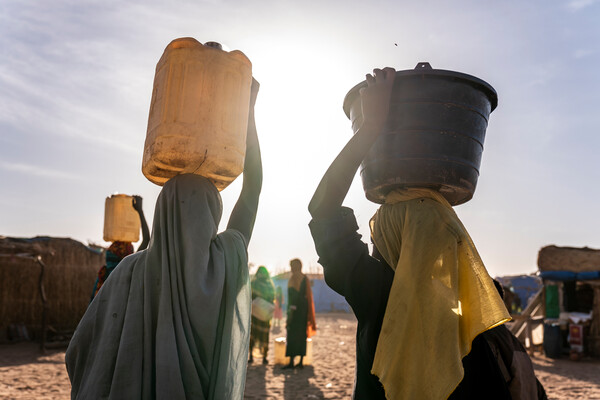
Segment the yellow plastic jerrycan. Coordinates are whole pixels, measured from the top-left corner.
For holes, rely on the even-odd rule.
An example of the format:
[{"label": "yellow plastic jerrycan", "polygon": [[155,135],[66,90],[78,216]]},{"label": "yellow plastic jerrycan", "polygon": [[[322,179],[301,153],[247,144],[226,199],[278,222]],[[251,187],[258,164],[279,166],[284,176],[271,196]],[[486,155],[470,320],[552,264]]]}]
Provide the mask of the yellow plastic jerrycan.
[{"label": "yellow plastic jerrycan", "polygon": [[192,173],[204,176],[212,181],[219,191],[223,189],[242,173],[245,155],[250,93],[252,81],[252,69],[250,60],[240,51],[225,52],[218,43],[212,42],[203,45],[193,38],[180,38],[172,41],[166,48],[156,67],[155,77],[142,164],[142,172],[153,183],[161,185],[177,174]]},{"label": "yellow plastic jerrycan", "polygon": [[106,198],[105,203],[104,233],[103,239],[108,242],[120,241],[129,242],[137,242],[139,239],[139,234],[141,226],[139,215],[133,207],[133,197],[125,194],[115,194]]}]

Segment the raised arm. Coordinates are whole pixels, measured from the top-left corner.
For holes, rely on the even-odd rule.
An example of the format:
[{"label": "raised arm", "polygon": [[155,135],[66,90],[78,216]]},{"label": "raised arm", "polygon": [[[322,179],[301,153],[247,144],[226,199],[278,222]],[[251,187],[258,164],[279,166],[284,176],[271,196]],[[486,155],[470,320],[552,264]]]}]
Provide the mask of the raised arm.
[{"label": "raised arm", "polygon": [[148,245],[150,237],[149,233],[149,229],[143,212],[142,203],[142,197],[135,195],[133,197],[132,204],[134,208],[138,213],[141,221],[142,237],[143,239],[137,250],[138,251],[146,249]]},{"label": "raised arm", "polygon": [[349,189],[360,164],[369,150],[385,127],[389,110],[389,102],[395,77],[395,70],[391,68],[374,69],[373,74],[366,75],[367,87],[360,89],[360,96],[362,105],[363,121],[362,125],[342,150],[327,170],[316,190],[309,204],[309,212],[313,218],[324,218],[340,207]]},{"label": "raised arm", "polygon": [[243,184],[240,196],[231,214],[227,228],[230,229],[235,229],[242,233],[249,243],[255,221],[262,184],[262,166],[260,150],[255,123],[254,106],[259,88],[259,84],[253,77],[250,105],[247,135],[246,153],[244,166],[243,179]]}]

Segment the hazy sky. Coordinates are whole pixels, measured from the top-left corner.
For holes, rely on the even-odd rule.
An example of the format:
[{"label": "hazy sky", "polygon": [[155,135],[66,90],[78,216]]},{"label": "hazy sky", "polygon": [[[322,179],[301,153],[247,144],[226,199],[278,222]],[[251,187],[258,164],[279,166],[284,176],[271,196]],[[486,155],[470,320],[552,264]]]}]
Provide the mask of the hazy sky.
[{"label": "hazy sky", "polygon": [[[294,256],[315,267],[317,258],[309,231],[307,204],[325,170],[353,133],[342,108],[344,95],[375,67],[391,66],[399,70],[412,69],[419,61],[428,61],[435,68],[469,73],[490,83],[498,91],[499,105],[490,117],[477,191],[471,201],[456,208],[492,276],[535,272],[538,250],[545,245],[600,247],[599,211],[600,87],[600,2],[594,0],[540,1],[348,1],[231,0],[187,1],[45,1],[5,0],[0,3],[0,235],[26,237],[49,235],[102,244],[104,198],[114,192],[143,195],[145,215],[151,225],[158,188],[140,173],[155,66],[166,45],[176,37],[192,36],[202,42],[215,41],[244,52],[253,63],[253,74],[262,85],[255,110],[263,154],[264,184],[254,234],[249,249],[250,262],[281,272]],[[368,221],[378,206],[366,200],[358,175],[345,204],[355,209],[363,238],[368,239]],[[241,186],[240,178],[224,191],[223,229]]]}]

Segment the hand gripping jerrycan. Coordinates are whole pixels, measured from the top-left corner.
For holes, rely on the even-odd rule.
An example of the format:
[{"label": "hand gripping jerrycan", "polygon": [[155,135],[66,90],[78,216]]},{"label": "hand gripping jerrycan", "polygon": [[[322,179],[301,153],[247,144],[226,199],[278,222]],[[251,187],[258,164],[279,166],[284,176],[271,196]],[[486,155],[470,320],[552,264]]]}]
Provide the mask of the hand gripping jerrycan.
[{"label": "hand gripping jerrycan", "polygon": [[240,51],[225,52],[218,43],[212,42],[203,45],[193,38],[180,38],[172,41],[166,48],[156,67],[155,77],[142,164],[142,172],[153,183],[161,185],[177,174],[192,173],[201,175],[211,180],[221,191],[242,173],[245,155],[250,93],[252,81],[251,61]]},{"label": "hand gripping jerrycan", "polygon": [[115,194],[106,198],[105,203],[104,234],[103,239],[108,242],[120,241],[129,242],[137,242],[139,239],[139,234],[141,226],[139,215],[133,207],[133,197],[125,194]]}]

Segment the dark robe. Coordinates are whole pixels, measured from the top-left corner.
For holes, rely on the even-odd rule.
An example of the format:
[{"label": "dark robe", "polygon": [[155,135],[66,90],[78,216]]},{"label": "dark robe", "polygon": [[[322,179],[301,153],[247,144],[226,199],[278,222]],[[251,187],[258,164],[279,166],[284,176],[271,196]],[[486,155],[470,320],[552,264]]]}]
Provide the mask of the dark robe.
[{"label": "dark robe", "polygon": [[[319,258],[319,263],[323,266],[325,281],[333,290],[345,297],[356,316],[358,323],[356,341],[356,373],[353,399],[386,400],[384,389],[377,376],[370,374],[394,273],[388,265],[370,256],[367,246],[357,232],[358,226],[352,210],[342,206],[337,212],[327,218],[313,219],[309,224]],[[543,399],[547,398],[542,385],[535,378],[532,365],[523,347],[505,326],[501,325],[481,334],[474,339],[471,351],[463,360],[464,376],[463,380],[448,399],[454,400],[475,399],[489,399],[534,398]],[[519,396],[520,392],[528,395]]]},{"label": "dark robe", "polygon": [[307,329],[308,311],[308,300],[306,296],[306,286],[308,282],[306,275],[301,282],[299,291],[288,285],[288,300],[287,323],[286,356],[292,357],[297,356],[306,356]]}]

